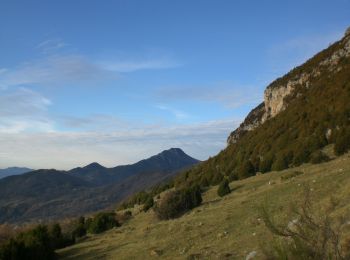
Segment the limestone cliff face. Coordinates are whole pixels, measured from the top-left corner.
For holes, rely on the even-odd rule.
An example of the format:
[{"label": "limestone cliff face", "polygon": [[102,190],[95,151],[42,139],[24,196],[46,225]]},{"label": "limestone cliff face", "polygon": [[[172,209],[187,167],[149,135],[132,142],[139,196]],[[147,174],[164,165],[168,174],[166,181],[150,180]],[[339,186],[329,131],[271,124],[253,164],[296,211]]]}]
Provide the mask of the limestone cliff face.
[{"label": "limestone cliff face", "polygon": [[283,77],[271,83],[264,92],[264,102],[260,104],[250,112],[242,124],[234,131],[230,135],[227,140],[228,144],[236,143],[242,135],[243,136],[248,131],[250,131],[262,124],[267,120],[274,117],[288,107],[288,101],[286,98],[293,94],[298,87],[309,88],[312,83],[312,81],[321,75],[321,73],[330,73],[343,69],[338,64],[342,58],[350,56],[350,26],[346,31],[343,39],[333,45],[326,50],[326,54],[322,56],[319,54],[305,63],[310,68],[303,70],[303,65],[292,71]]}]

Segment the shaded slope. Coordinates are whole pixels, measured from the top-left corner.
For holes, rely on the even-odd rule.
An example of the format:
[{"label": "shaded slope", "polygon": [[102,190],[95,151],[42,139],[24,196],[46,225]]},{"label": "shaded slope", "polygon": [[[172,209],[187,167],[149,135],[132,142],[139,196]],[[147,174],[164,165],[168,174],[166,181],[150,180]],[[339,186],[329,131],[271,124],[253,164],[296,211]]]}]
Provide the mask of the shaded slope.
[{"label": "shaded slope", "polygon": [[32,171],[34,170],[24,167],[10,167],[5,169],[0,169],[0,179],[8,176],[17,175],[25,173]]},{"label": "shaded slope", "polygon": [[198,162],[184,153],[181,149],[175,149],[173,148],[132,165],[120,166],[113,168],[106,168],[96,163],[94,163],[82,168],[76,168],[68,172],[53,170],[39,170],[16,176],[11,176],[0,180],[0,222],[14,222],[33,221],[53,219],[59,219],[63,217],[73,217],[109,207],[114,205],[134,193],[160,183],[177,174],[179,170],[186,168]]},{"label": "shaded slope", "polygon": [[157,172],[158,173],[169,173],[178,171],[198,163],[199,161],[189,156],[180,149],[178,148],[171,148],[149,158],[140,161],[134,164],[118,166],[113,168],[105,168],[97,163],[93,163],[81,168],[76,168],[69,171],[68,174],[78,177],[97,185],[104,185],[123,180],[129,177],[143,173],[144,174]]}]

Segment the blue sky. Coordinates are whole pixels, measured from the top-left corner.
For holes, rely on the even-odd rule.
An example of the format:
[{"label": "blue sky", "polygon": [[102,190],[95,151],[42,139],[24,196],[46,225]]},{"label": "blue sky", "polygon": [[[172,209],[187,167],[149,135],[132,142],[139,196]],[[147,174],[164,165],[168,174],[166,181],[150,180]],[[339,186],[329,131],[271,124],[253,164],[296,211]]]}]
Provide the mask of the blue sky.
[{"label": "blue sky", "polygon": [[179,147],[192,156],[203,160],[225,148],[226,138],[252,108],[262,101],[263,91],[269,83],[341,37],[350,23],[350,0],[309,1],[169,1],[165,0],[151,1],[6,1],[0,0],[0,117],[0,167],[19,166],[66,169],[96,161],[106,166],[113,166],[137,161],[171,147]]}]

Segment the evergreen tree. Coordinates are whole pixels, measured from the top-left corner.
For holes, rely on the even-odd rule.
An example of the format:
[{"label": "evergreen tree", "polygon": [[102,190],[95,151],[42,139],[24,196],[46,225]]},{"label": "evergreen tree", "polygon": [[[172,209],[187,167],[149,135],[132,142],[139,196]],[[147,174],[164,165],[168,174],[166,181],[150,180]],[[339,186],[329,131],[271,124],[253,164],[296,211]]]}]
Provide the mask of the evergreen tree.
[{"label": "evergreen tree", "polygon": [[220,184],[218,188],[217,193],[220,197],[222,197],[230,193],[231,191],[230,186],[229,188],[229,183],[227,179],[224,179]]}]

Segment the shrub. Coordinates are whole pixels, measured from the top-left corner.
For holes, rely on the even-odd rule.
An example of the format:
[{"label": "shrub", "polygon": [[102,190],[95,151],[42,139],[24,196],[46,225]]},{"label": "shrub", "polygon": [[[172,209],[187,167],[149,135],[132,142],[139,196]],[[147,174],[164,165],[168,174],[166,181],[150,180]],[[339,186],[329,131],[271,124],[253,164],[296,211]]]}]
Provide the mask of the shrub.
[{"label": "shrub", "polygon": [[117,222],[115,213],[111,212],[102,212],[104,213],[99,213],[92,218],[90,218],[86,221],[87,231],[90,233],[97,234],[103,232],[119,225],[118,220]]},{"label": "shrub", "polygon": [[346,219],[345,217],[335,217],[334,213],[338,204],[336,200],[332,199],[329,207],[324,212],[316,213],[310,195],[310,188],[306,186],[304,199],[300,204],[292,206],[292,211],[287,215],[290,219],[280,223],[276,223],[273,218],[274,214],[265,207],[261,208],[261,214],[264,222],[269,231],[274,235],[275,239],[267,245],[263,245],[262,249],[267,259],[313,259],[317,260],[336,259],[342,260],[349,259],[349,253],[341,245]]},{"label": "shrub", "polygon": [[149,196],[146,201],[143,207],[143,211],[147,212],[150,208],[152,208],[154,204],[154,200],[153,197]]},{"label": "shrub", "polygon": [[320,151],[319,151],[312,153],[310,157],[310,161],[312,164],[316,164],[329,161],[330,159],[326,154]]},{"label": "shrub", "polygon": [[217,193],[220,197],[222,197],[230,193],[231,191],[229,185],[229,183],[227,179],[223,180],[220,184],[218,188]]},{"label": "shrub", "polygon": [[73,228],[72,234],[73,238],[79,238],[85,236],[87,233],[87,231],[85,223],[85,219],[84,217],[80,217],[75,225],[74,230]]},{"label": "shrub", "polygon": [[166,194],[163,199],[160,200],[155,206],[154,210],[156,214],[159,219],[164,220],[175,218],[180,216],[189,210],[201,204],[202,200],[200,188],[196,185],[195,187],[187,188],[181,190],[171,191]]},{"label": "shrub", "polygon": [[283,181],[291,179],[305,173],[301,172],[302,171],[293,171],[293,172],[286,174],[280,177],[281,180]]}]

